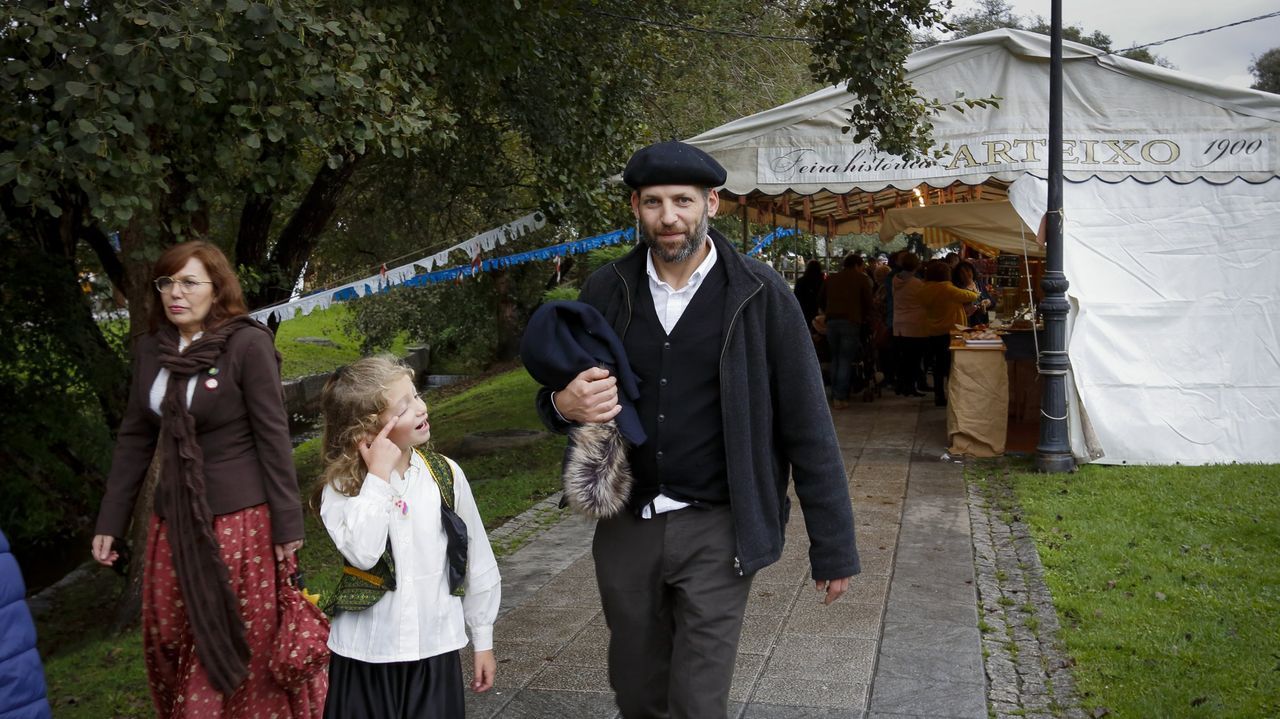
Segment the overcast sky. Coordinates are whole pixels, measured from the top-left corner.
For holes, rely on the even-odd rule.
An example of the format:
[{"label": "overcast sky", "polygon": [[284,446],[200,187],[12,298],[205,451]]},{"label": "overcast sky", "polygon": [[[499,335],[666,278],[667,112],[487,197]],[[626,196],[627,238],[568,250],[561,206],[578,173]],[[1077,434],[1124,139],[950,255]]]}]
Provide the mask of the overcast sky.
[{"label": "overcast sky", "polygon": [[[1280,11],[1280,0],[1062,0],[1063,22],[1067,25],[1080,25],[1088,32],[1098,30],[1111,37],[1114,49],[1126,48],[1273,12]],[[1168,60],[1179,70],[1235,86],[1249,87],[1253,81],[1248,69],[1255,57],[1280,44],[1280,16],[1150,47],[1151,52]],[[1049,0],[1008,0],[1014,12],[1025,19],[1040,15],[1048,21],[1051,5]],[[970,12],[978,3],[974,0],[954,0],[955,13]]]}]

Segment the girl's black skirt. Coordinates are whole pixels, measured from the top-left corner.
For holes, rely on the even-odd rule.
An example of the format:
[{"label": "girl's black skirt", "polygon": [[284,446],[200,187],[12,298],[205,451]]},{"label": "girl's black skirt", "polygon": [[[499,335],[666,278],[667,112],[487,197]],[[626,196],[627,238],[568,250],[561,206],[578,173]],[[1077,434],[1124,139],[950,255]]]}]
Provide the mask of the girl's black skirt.
[{"label": "girl's black skirt", "polygon": [[459,652],[455,651],[415,661],[386,663],[369,663],[332,654],[329,666],[329,686],[324,715],[325,719],[459,719],[464,716],[464,691]]}]

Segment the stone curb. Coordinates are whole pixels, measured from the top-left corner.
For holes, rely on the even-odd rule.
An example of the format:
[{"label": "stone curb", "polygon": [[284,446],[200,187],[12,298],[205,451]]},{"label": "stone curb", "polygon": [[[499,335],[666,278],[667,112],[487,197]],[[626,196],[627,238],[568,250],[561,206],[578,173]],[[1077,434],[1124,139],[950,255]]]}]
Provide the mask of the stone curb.
[{"label": "stone curb", "polygon": [[496,557],[501,558],[509,555],[527,544],[549,528],[554,526],[571,513],[571,509],[559,507],[563,491],[557,491],[488,533],[490,542]]},{"label": "stone curb", "polygon": [[1070,670],[1075,661],[1064,653],[1056,638],[1060,628],[1050,592],[1044,580],[1043,568],[1029,529],[1021,517],[1021,510],[1001,467],[983,481],[967,480],[974,549],[984,661],[988,682],[988,706],[991,717],[1030,717],[1040,719],[1083,719]]}]

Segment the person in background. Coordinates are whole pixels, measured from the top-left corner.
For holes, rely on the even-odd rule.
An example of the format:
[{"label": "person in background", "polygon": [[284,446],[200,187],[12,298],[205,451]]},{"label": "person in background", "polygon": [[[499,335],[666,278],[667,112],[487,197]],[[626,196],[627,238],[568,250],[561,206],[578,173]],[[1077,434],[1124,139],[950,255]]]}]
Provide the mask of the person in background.
[{"label": "person in background", "polygon": [[11,552],[7,537],[0,531],[0,679],[0,717],[7,719],[48,719],[51,715],[42,663],[36,647],[36,632],[31,613],[25,599],[26,590],[19,565]]},{"label": "person in background", "polygon": [[842,270],[829,278],[824,288],[819,304],[826,317],[827,338],[831,353],[832,381],[832,406],[836,409],[847,409],[854,364],[860,360],[862,333],[867,314],[872,310],[871,283],[864,270],[864,260],[860,254],[854,253],[845,257]]},{"label": "person in background", "polygon": [[143,576],[143,646],[153,700],[159,717],[316,716],[323,703],[327,680],[321,671],[301,690],[288,692],[275,681],[267,663],[278,640],[277,589],[277,566],[304,543],[303,516],[281,383],[280,362],[270,330],[248,316],[239,282],[224,254],[212,244],[196,241],[170,246],[155,263],[152,280],[157,293],[150,307],[150,333],[135,340],[130,399],[121,425],[92,544],[93,558],[108,567],[120,559],[115,543],[126,534],[136,498],[156,454],[162,463],[150,523]]},{"label": "person in background", "polygon": [[977,300],[965,306],[968,326],[987,324],[989,320],[988,312],[995,304],[990,294],[976,283],[976,271],[971,262],[961,261],[952,272],[952,283],[958,288],[978,293]]},{"label": "person in background", "polygon": [[[608,672],[622,715],[628,719],[659,717],[724,719],[753,574],[780,559],[789,511],[788,485],[794,486],[808,531],[812,585],[825,604],[837,600],[860,570],[846,473],[815,357],[798,304],[780,274],[740,252],[710,225],[727,172],[714,158],[694,146],[674,141],[653,144],[634,153],[624,172],[641,237],[635,250],[595,271],[583,284],[580,300],[597,308],[621,338],[633,370],[641,380],[636,406],[647,440],[627,453],[634,480],[625,509],[597,521],[592,551],[609,635]],[[537,397],[538,416],[553,431],[613,420],[621,410],[616,379],[606,370],[590,367],[564,387],[541,387]]]},{"label": "person in background", "polygon": [[820,262],[816,259],[808,261],[804,274],[795,281],[794,293],[800,304],[806,326],[809,326],[819,311],[821,295],[826,282],[825,275]]},{"label": "person in background", "polygon": [[936,406],[946,406],[945,384],[951,367],[950,338],[957,325],[962,327],[966,325],[965,307],[977,299],[978,293],[956,287],[950,280],[951,270],[943,260],[933,260],[926,265],[924,282],[918,296],[925,309],[927,334],[926,345],[926,360],[932,369],[934,379],[933,387]]},{"label": "person in background", "polygon": [[922,365],[928,331],[925,309],[920,294],[923,283],[916,273],[920,263],[918,255],[904,250],[898,257],[899,272],[893,277],[892,284],[894,354],[897,362],[895,393],[901,396],[920,397],[925,386]]}]

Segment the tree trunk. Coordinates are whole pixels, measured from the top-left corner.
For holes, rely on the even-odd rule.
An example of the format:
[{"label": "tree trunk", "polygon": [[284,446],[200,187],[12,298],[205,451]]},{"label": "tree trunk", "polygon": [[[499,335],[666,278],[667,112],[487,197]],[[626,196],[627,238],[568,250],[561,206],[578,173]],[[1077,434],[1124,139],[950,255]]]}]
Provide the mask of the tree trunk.
[{"label": "tree trunk", "polygon": [[259,267],[265,278],[260,287],[245,296],[250,308],[259,308],[288,299],[321,235],[337,207],[337,201],[349,183],[356,167],[364,157],[345,150],[339,152],[345,160],[336,170],[324,163],[317,172],[310,187],[279,236],[267,261]]},{"label": "tree trunk", "polygon": [[246,198],[242,210],[232,263],[252,267],[260,267],[264,265],[267,258],[269,234],[274,215],[274,197],[251,193]]},{"label": "tree trunk", "polygon": [[80,289],[75,250],[80,239],[81,208],[74,198],[64,200],[62,217],[54,218],[40,211],[32,224],[52,278],[44,295],[47,311],[51,316],[64,319],[66,331],[62,336],[68,358],[75,366],[78,373],[90,387],[98,401],[105,421],[112,427],[118,426],[123,416],[127,394],[127,366],[114,352],[94,318],[90,302]]},{"label": "tree trunk", "polygon": [[[122,288],[128,304],[130,323],[130,346],[134,339],[149,332],[148,319],[149,303],[155,300],[156,293],[151,281],[153,263],[143,261],[125,262],[124,284]],[[130,225],[120,231],[121,257],[141,257],[146,243],[145,234],[131,222]]]},{"label": "tree trunk", "polygon": [[509,273],[505,270],[495,270],[491,272],[493,278],[496,297],[496,315],[497,341],[495,359],[499,361],[511,360],[517,356],[520,339],[517,324],[517,309],[510,288],[511,281]]}]

